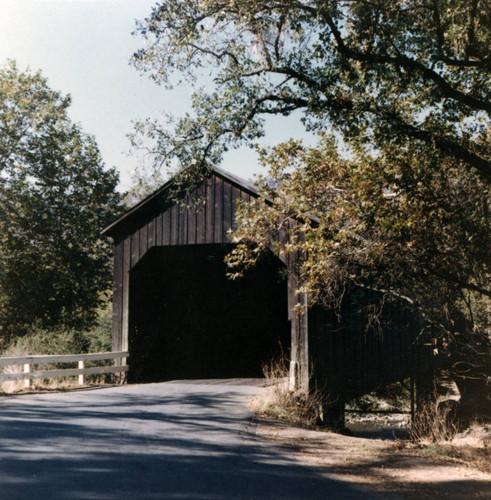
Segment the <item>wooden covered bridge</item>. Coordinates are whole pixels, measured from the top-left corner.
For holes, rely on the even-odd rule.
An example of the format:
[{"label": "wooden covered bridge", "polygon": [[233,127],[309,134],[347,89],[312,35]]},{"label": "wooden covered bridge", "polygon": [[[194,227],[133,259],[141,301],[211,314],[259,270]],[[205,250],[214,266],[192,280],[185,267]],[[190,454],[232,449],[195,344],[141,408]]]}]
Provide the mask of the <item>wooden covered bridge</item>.
[{"label": "wooden covered bridge", "polygon": [[[237,199],[248,201],[258,197],[257,189],[249,183],[216,168],[210,177],[182,203],[171,202],[171,180],[104,230],[114,241],[113,351],[130,351],[129,382],[194,378],[260,377],[262,364],[283,350],[290,357],[290,383],[292,388],[306,390],[313,379],[334,400],[342,402],[366,393],[379,386],[406,378],[428,366],[428,356],[417,341],[418,331],[410,314],[402,309],[388,311],[388,326],[379,334],[367,332],[362,317],[354,309],[341,321],[318,306],[309,307],[303,315],[295,305],[308,305],[308,297],[298,291],[294,255],[269,253],[244,279],[232,281],[227,278],[224,257],[231,247],[229,231],[234,225]],[[198,211],[192,204],[197,198],[205,201]],[[348,298],[345,306],[346,312],[355,307]]]}]

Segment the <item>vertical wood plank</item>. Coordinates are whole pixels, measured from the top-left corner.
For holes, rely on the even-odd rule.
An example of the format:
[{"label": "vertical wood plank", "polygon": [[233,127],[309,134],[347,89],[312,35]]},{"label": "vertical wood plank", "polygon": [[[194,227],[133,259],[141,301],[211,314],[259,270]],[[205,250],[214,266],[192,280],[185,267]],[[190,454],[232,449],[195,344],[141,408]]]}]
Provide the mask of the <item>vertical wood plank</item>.
[{"label": "vertical wood plank", "polygon": [[225,242],[229,242],[230,240],[228,232],[232,227],[232,186],[227,182],[223,182],[223,219],[222,240]]},{"label": "vertical wood plank", "polygon": [[337,378],[338,365],[337,352],[337,342],[339,334],[339,325],[336,325],[336,328],[331,332],[330,339],[329,371],[329,375],[330,389],[336,388],[338,383]]},{"label": "vertical wood plank", "polygon": [[198,188],[197,193],[198,198],[199,202],[199,206],[196,221],[197,226],[196,231],[197,244],[204,244],[206,241],[206,206],[204,205],[206,202],[206,185],[204,184]]},{"label": "vertical wood plank", "polygon": [[163,244],[163,214],[161,213],[160,212],[155,221],[155,245],[158,246],[162,246]]},{"label": "vertical wood plank", "polygon": [[240,191],[240,197],[243,201],[248,202],[250,201],[250,196],[245,191],[241,190]]},{"label": "vertical wood plank", "polygon": [[298,316],[294,310],[294,307],[296,303],[296,296],[295,291],[297,282],[293,273],[290,269],[289,271],[287,280],[288,294],[288,309],[289,319],[291,322],[291,339],[290,356],[289,379],[289,391],[296,391],[298,388],[298,376],[299,340],[299,331]]},{"label": "vertical wood plank", "polygon": [[192,245],[196,244],[197,237],[196,233],[197,219],[197,209],[195,200],[197,195],[194,193],[188,197],[188,203],[187,217],[188,221],[187,232],[187,244]]},{"label": "vertical wood plank", "polygon": [[288,222],[283,226],[285,227],[281,229],[279,233],[279,253],[278,257],[288,268],[289,264],[289,256],[286,252],[287,235],[286,232],[288,229]]},{"label": "vertical wood plank", "polygon": [[237,202],[240,198],[240,191],[237,187],[233,186],[232,185],[231,194],[231,211],[232,229],[234,229],[235,230],[237,226],[236,222]]},{"label": "vertical wood plank", "polygon": [[[186,207],[178,205],[179,213],[179,245],[187,245],[187,238],[188,234],[187,232],[188,222],[188,211]],[[187,204],[187,198],[183,201]]]},{"label": "vertical wood plank", "polygon": [[206,203],[205,207],[206,213],[206,244],[214,243],[214,225],[215,217],[214,213],[215,203],[215,181],[216,177],[212,176],[209,180],[206,187]]},{"label": "vertical wood plank", "polygon": [[354,368],[353,372],[354,376],[354,389],[356,393],[361,394],[362,387],[361,380],[361,365],[360,361],[363,355],[362,344],[361,345],[362,340],[360,335],[358,331],[353,331],[352,335],[354,339],[354,346],[353,350],[354,362]]},{"label": "vertical wood plank", "polygon": [[148,249],[148,224],[146,223],[140,228],[139,233],[139,257],[140,259],[144,256]]},{"label": "vertical wood plank", "polygon": [[156,223],[155,225],[156,220],[157,219],[153,218],[148,223],[147,247],[147,251],[148,250],[155,246],[155,229]]},{"label": "vertical wood plank", "polygon": [[130,267],[132,268],[136,265],[139,260],[139,230],[136,230],[131,236],[131,260]]},{"label": "vertical wood plank", "polygon": [[304,312],[299,314],[299,320],[300,326],[299,337],[300,341],[299,348],[299,359],[300,363],[299,376],[299,388],[303,393],[307,393],[309,389],[310,381],[309,352],[309,339],[308,337],[309,329],[307,308],[308,302],[308,298],[306,293],[300,293],[298,296],[298,301],[303,308]]},{"label": "vertical wood plank", "polygon": [[217,177],[215,180],[215,196],[214,211],[215,215],[214,224],[214,243],[223,243],[223,180]]},{"label": "vertical wood plank", "polygon": [[[83,374],[79,374],[78,377],[78,384],[80,385],[84,385],[85,383],[85,375]],[[79,360],[78,363],[78,369],[85,369],[85,361],[81,360]]]},{"label": "vertical wood plank", "polygon": [[168,208],[167,209],[163,214],[162,221],[163,219],[163,230],[162,245],[164,246],[168,246],[171,244],[172,222],[171,210],[172,209]]},{"label": "vertical wood plank", "polygon": [[[27,363],[23,365],[23,372],[24,374],[28,374],[31,372],[30,365],[31,364]],[[25,378],[24,381],[24,388],[28,388],[31,387],[31,379],[27,378]]]},{"label": "vertical wood plank", "polygon": [[122,313],[121,336],[120,349],[118,350],[124,351],[128,350],[129,328],[129,314],[130,280],[131,254],[131,237],[127,237],[124,241],[123,248],[122,290]]},{"label": "vertical wood plank", "polygon": [[116,351],[121,351],[122,319],[123,284],[123,241],[116,243],[114,248],[113,263],[114,274],[113,275],[113,298],[112,321],[112,349]]},{"label": "vertical wood plank", "polygon": [[171,221],[170,245],[178,245],[179,241],[179,207],[176,205],[174,205],[169,208]]}]

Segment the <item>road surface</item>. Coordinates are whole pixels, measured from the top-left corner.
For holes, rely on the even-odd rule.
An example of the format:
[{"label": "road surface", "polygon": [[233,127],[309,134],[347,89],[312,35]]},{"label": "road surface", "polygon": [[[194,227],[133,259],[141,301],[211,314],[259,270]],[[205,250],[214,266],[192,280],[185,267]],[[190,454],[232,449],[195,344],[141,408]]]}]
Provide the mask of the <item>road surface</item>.
[{"label": "road surface", "polygon": [[81,499],[132,500],[161,499],[226,500],[273,499],[290,500],[341,499],[368,500],[395,498],[387,495],[378,496],[344,482],[333,480],[322,470],[297,461],[271,443],[263,441],[255,435],[253,418],[245,404],[259,389],[251,384],[228,382],[216,383],[202,381],[191,383],[165,383],[121,386],[73,392],[34,394],[0,398],[0,500],[70,500]]}]

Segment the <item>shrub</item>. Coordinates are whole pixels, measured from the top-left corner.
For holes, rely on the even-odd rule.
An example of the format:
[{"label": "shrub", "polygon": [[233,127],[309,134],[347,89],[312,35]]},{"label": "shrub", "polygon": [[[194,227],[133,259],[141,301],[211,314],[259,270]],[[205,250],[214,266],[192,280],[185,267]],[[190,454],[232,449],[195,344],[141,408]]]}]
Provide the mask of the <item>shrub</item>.
[{"label": "shrub", "polygon": [[[79,354],[95,352],[104,352],[111,351],[111,308],[104,308],[99,311],[99,321],[90,329],[82,330],[63,327],[48,329],[43,328],[38,324],[32,325],[24,336],[15,338],[1,353],[1,357],[21,357],[31,355],[50,355]],[[39,388],[60,388],[74,385],[73,376],[46,380],[37,379],[32,382],[32,386]],[[2,390],[9,393],[21,390],[24,386],[24,381],[14,381],[10,382],[3,382]],[[14,365],[3,368],[3,373],[18,373],[22,372],[22,366]],[[55,368],[53,364],[36,365],[36,370],[42,371]],[[90,366],[100,366],[110,364],[110,360],[91,361]],[[91,375],[91,380],[104,381],[111,377]],[[73,364],[57,363],[56,368],[73,368]]]},{"label": "shrub", "polygon": [[413,442],[425,443],[429,442],[439,444],[452,440],[457,431],[455,419],[455,408],[445,404],[439,404],[435,401],[430,401],[416,411],[412,424],[410,437]]}]

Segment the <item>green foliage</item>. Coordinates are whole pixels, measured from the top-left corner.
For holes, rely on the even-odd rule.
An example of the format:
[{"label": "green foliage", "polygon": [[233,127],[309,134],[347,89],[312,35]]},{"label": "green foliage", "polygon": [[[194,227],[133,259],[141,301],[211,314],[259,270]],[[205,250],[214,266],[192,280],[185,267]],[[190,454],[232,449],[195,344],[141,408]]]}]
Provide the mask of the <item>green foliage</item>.
[{"label": "green foliage", "polygon": [[457,159],[459,169],[478,173],[482,179],[491,180],[488,113],[491,109],[489,80],[491,35],[489,2],[482,0],[404,0],[392,1],[336,0],[268,1],[246,0],[181,1],[161,0],[136,31],[146,40],[146,47],[134,55],[134,65],[157,82],[170,87],[184,80],[201,84],[203,75],[214,77],[214,91],[197,90],[193,98],[193,113],[175,121],[168,116],[167,125],[154,121],[137,124],[135,142],[142,133],[153,139],[156,163],[174,166],[176,158],[181,167],[198,169],[218,162],[228,148],[252,142],[263,134],[262,118],[272,114],[287,115],[296,110],[302,111],[306,127],[315,130],[336,129],[349,141],[355,141],[373,154],[384,155],[387,146],[425,156],[427,147],[443,156]]},{"label": "green foliage", "polygon": [[119,207],[119,195],[115,192],[118,176],[114,169],[106,170],[94,139],[81,131],[80,127],[70,121],[67,114],[70,98],[51,90],[40,73],[22,72],[11,62],[0,68],[0,331],[3,341],[28,331],[28,325],[35,323],[42,328],[55,328],[59,325],[80,329],[93,321],[102,299],[101,293],[107,291],[111,276],[110,245],[99,234]]},{"label": "green foliage", "polygon": [[[300,270],[304,288],[313,300],[322,301],[327,307],[338,309],[346,293],[361,289],[370,291],[368,318],[374,327],[380,319],[384,308],[390,302],[403,302],[421,317],[434,338],[434,349],[452,362],[457,372],[466,377],[485,379],[489,375],[490,293],[489,287],[490,263],[487,253],[491,245],[488,186],[470,173],[458,170],[451,161],[437,161],[438,155],[421,158],[407,154],[393,162],[373,158],[359,151],[354,159],[341,159],[331,138],[324,138],[319,147],[305,148],[295,140],[263,153],[263,164],[270,169],[259,185],[264,199],[240,207],[234,239],[237,245],[228,257],[232,277],[240,275],[247,266],[254,265],[262,252],[268,249],[302,256]],[[286,242],[279,246],[280,234],[286,235]]]},{"label": "green foliage", "polygon": [[88,352],[88,341],[85,337],[82,332],[74,329],[68,330],[63,327],[59,327],[52,329],[45,329],[34,323],[28,330],[24,336],[15,338],[6,349],[2,351],[2,357],[17,357],[31,355],[45,355],[74,354]]},{"label": "green foliage", "polygon": [[111,307],[103,307],[98,311],[96,320],[91,328],[84,330],[59,326],[48,329],[41,327],[39,322],[27,327],[25,335],[13,338],[9,345],[1,353],[1,357],[17,357],[29,355],[43,355],[76,354],[103,352],[111,352]]},{"label": "green foliage", "polygon": [[108,352],[112,351],[112,339],[111,335],[112,329],[112,308],[106,303],[99,308],[97,318],[94,324],[87,330],[82,332],[84,338],[87,346],[87,352],[93,353],[100,352]]}]

